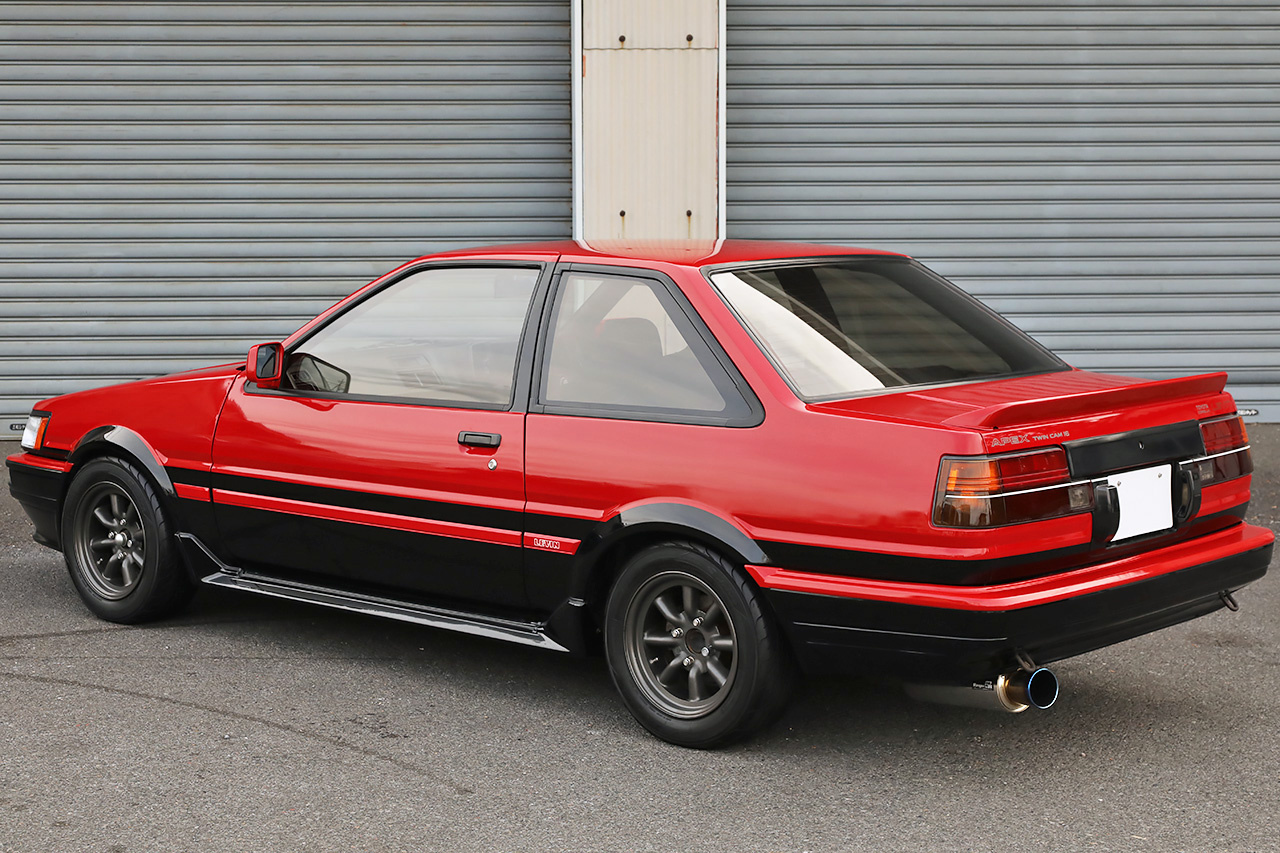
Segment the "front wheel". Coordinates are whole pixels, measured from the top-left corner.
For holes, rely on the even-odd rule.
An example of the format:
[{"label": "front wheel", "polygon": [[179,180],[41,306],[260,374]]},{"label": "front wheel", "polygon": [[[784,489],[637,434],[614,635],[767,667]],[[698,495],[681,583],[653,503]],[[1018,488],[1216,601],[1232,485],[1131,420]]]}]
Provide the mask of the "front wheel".
[{"label": "front wheel", "polygon": [[74,476],[63,505],[62,532],[64,556],[73,583],[87,607],[99,617],[113,622],[136,623],[171,615],[184,607],[195,590],[177,554],[167,516],[153,485],[131,462],[110,456],[87,462]]},{"label": "front wheel", "polygon": [[794,671],[779,634],[754,587],[717,553],[692,543],[669,542],[641,551],[626,564],[614,585],[607,601],[604,636],[606,655],[615,685],[633,716],[654,735],[677,745],[700,748],[719,746],[750,735],[776,718],[790,698]]}]

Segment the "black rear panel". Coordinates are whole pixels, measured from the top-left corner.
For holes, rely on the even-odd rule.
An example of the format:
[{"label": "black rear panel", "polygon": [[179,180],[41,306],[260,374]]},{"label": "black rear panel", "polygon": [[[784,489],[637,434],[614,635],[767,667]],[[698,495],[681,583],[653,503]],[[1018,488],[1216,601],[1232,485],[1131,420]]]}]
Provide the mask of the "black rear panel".
[{"label": "black rear panel", "polygon": [[1204,447],[1198,422],[1186,421],[1159,427],[1073,441],[1064,443],[1071,475],[1076,479],[1090,478],[1127,469],[1139,468],[1160,463],[1190,459],[1204,454]]}]

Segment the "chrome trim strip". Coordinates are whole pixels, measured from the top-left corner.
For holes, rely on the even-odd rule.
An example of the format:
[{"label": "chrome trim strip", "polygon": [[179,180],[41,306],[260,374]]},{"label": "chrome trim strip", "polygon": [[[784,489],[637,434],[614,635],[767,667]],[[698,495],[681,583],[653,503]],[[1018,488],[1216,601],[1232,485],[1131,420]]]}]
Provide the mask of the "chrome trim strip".
[{"label": "chrome trim strip", "polygon": [[201,579],[206,583],[270,596],[320,605],[352,612],[409,622],[421,625],[564,652],[570,651],[547,636],[539,624],[491,620],[480,616],[404,603],[346,592],[245,574],[233,575],[222,572],[216,572]]},{"label": "chrome trim strip", "polygon": [[1249,450],[1252,445],[1246,444],[1246,445],[1217,453],[1187,460],[1179,464],[1183,465],[1203,461],[1207,461],[1224,456]]},{"label": "chrome trim strip", "polygon": [[251,574],[223,562],[197,537],[188,533],[178,533],[178,539],[195,547],[215,571],[202,577],[203,583],[360,613],[563,652],[571,651],[546,634],[544,623],[527,623],[399,601]]},{"label": "chrome trim strip", "polygon": [[1105,482],[1105,478],[1101,480],[1080,480],[1014,491],[1002,491],[985,494],[961,494],[945,493],[945,497],[966,498],[985,498],[1014,496],[1039,492],[1056,489],[1063,489],[1079,485],[1084,485],[1099,482]]},{"label": "chrome trim strip", "polygon": [[[1003,491],[985,494],[966,494],[944,493],[947,498],[985,498],[1014,496],[1056,489],[1068,488],[1077,485],[1106,483],[1110,477],[1125,472],[1119,471],[1105,477],[1094,478],[1089,480],[1080,480],[1046,486],[1007,492]],[[1161,464],[1183,466],[1249,450],[1251,445],[1246,445],[1214,454],[1183,460],[1179,462],[1170,462]],[[1157,465],[1144,467],[1161,467]],[[1145,470],[1141,468],[1132,470]]]}]

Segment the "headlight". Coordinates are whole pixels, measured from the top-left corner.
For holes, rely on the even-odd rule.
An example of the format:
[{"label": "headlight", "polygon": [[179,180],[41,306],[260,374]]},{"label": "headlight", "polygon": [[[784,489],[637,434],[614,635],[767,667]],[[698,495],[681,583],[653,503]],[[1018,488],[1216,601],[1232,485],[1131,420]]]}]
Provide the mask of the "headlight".
[{"label": "headlight", "polygon": [[40,449],[43,445],[45,432],[50,416],[45,413],[32,413],[28,418],[21,440],[21,447],[29,451]]}]

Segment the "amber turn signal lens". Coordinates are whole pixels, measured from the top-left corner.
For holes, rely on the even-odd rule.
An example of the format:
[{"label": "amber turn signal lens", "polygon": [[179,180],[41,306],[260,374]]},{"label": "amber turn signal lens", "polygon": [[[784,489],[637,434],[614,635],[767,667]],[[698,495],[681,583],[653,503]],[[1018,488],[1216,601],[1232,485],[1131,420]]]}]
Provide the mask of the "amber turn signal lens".
[{"label": "amber turn signal lens", "polygon": [[998,466],[993,460],[985,459],[966,460],[952,459],[946,471],[946,492],[957,496],[966,495],[988,495],[998,491],[1000,487],[1000,475]]},{"label": "amber turn signal lens", "polygon": [[49,421],[49,414],[30,414],[26,423],[20,443],[22,448],[28,451],[42,449],[46,427]]},{"label": "amber turn signal lens", "polygon": [[934,523],[940,526],[965,528],[988,527],[1047,519],[1090,510],[1093,505],[1092,486],[1088,483],[1072,483],[1065,453],[1062,448],[1055,447],[1038,451],[990,457],[943,457],[933,515]]}]

